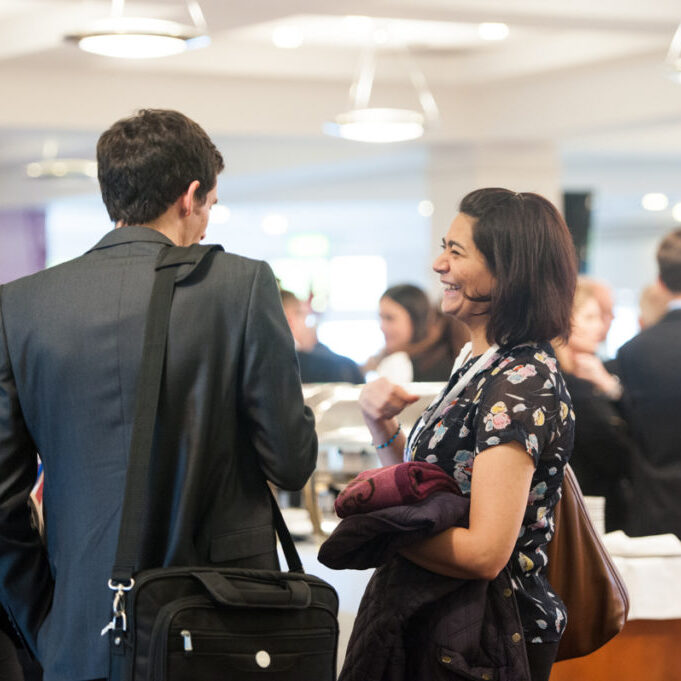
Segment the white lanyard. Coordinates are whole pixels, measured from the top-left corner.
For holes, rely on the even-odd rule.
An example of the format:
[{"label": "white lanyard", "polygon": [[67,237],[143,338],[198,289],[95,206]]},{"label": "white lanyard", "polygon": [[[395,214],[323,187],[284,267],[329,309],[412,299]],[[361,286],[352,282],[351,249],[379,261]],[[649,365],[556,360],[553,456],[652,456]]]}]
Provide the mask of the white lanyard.
[{"label": "white lanyard", "polygon": [[[418,423],[405,447],[405,458],[413,458],[413,450],[418,440],[420,433],[434,423],[480,371],[490,366],[497,359],[498,344],[494,344],[487,349],[444,396],[444,390],[438,395],[420,418]],[[466,343],[455,361],[452,373],[458,371],[471,356],[471,343]],[[434,411],[430,412],[431,408],[439,401],[439,405]]]}]

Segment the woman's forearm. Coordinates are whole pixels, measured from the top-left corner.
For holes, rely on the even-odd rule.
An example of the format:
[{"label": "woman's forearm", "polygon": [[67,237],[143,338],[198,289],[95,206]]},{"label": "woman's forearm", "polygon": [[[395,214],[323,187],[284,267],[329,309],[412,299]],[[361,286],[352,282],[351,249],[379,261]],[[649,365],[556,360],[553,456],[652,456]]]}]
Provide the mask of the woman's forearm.
[{"label": "woman's forearm", "polygon": [[403,549],[400,553],[406,558],[423,568],[436,573],[459,579],[494,579],[503,568],[506,563],[501,563],[496,555],[484,548],[484,543],[472,535],[471,531],[466,528],[452,528],[435,536]]},{"label": "woman's forearm", "polygon": [[454,527],[405,549],[402,553],[406,558],[431,571],[453,577],[475,579],[494,579],[508,562],[516,542],[527,503],[531,479],[534,469],[533,461],[519,443],[513,442],[488,448],[479,454],[474,461],[471,482],[471,500],[468,527]]},{"label": "woman's forearm", "polygon": [[[377,447],[377,454],[381,463],[385,466],[403,462],[403,453],[406,440],[406,436],[401,430],[397,418],[370,420],[365,418],[366,423],[371,435],[374,446]],[[381,447],[380,445],[390,442],[385,446]]]}]

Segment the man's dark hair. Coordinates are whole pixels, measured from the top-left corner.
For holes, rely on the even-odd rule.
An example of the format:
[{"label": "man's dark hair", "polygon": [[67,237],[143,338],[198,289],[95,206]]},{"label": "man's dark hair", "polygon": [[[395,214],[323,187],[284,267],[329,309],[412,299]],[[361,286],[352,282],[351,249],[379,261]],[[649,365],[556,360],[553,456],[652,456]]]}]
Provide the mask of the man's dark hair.
[{"label": "man's dark hair", "polygon": [[506,345],[568,337],[570,330],[571,309],[577,274],[575,249],[566,223],[554,205],[542,196],[532,193],[517,193],[501,188],[487,188],[474,191],[465,196],[460,204],[460,211],[474,219],[473,238],[475,245],[485,258],[488,268],[496,280],[489,297],[474,300],[490,302],[490,320],[487,331],[488,341]]},{"label": "man's dark hair", "polygon": [[381,298],[388,298],[400,305],[408,312],[412,325],[412,336],[409,342],[416,343],[423,340],[428,334],[429,330],[429,326],[432,321],[433,310],[427,295],[423,290],[416,286],[411,284],[401,284],[390,287],[382,294]]},{"label": "man's dark hair", "polygon": [[657,258],[660,280],[672,293],[676,294],[681,293],[681,229],[677,229],[666,235],[661,242],[657,252]]},{"label": "man's dark hair", "polygon": [[127,225],[144,224],[156,219],[185,192],[192,181],[199,180],[199,186],[194,196],[201,202],[215,185],[217,176],[224,168],[223,158],[204,130],[196,123],[177,111],[168,110],[142,109],[131,117],[119,120],[100,136],[97,146],[98,176],[103,200],[112,221]]}]

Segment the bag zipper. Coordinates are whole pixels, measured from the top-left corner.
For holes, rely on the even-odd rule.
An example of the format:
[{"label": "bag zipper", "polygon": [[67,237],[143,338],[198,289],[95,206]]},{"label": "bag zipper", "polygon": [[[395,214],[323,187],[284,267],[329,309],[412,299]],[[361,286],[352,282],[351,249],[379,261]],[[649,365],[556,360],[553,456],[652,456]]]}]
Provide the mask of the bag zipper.
[{"label": "bag zipper", "polygon": [[[151,633],[149,655],[150,665],[147,677],[149,681],[165,681],[165,661],[167,657],[167,647],[168,637],[164,635],[176,613],[184,609],[192,607],[209,606],[214,602],[203,596],[190,596],[167,603],[160,608],[156,617]],[[191,646],[191,636],[189,640]]]},{"label": "bag zipper", "polygon": [[[151,633],[149,655],[150,664],[147,677],[149,681],[166,681],[166,666],[170,628],[173,618],[181,611],[193,608],[206,607],[213,608],[218,607],[214,601],[204,596],[188,596],[167,603],[160,608],[156,617]],[[330,613],[333,626],[325,628],[317,628],[305,633],[281,633],[278,637],[299,637],[328,635],[337,636],[338,630],[338,623],[335,613],[329,608],[322,605],[317,606],[311,603],[311,607]],[[186,654],[193,652],[193,633],[186,628],[178,632],[183,639],[183,648]],[[195,630],[194,633],[200,633],[202,637],[221,638],[220,634]],[[229,638],[249,637],[251,634],[230,633]]]}]

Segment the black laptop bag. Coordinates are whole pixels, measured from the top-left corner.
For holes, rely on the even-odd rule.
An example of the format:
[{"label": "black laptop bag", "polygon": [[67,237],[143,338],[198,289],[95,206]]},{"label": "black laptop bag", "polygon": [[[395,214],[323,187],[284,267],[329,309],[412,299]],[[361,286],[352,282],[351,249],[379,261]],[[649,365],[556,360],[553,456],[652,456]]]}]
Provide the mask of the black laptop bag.
[{"label": "black laptop bag", "polygon": [[[110,681],[335,681],[338,632],[338,597],[333,587],[317,577],[304,574],[301,562],[275,499],[270,492],[275,527],[290,571],[209,567],[167,567],[136,572],[135,565],[139,549],[142,509],[165,355],[170,309],[175,282],[187,278],[215,247],[197,246],[167,248],[159,256],[145,331],[145,341],[122,514],[117,553],[109,587],[113,592],[113,619],[101,633],[110,639]],[[177,267],[190,264],[179,279]]]}]

